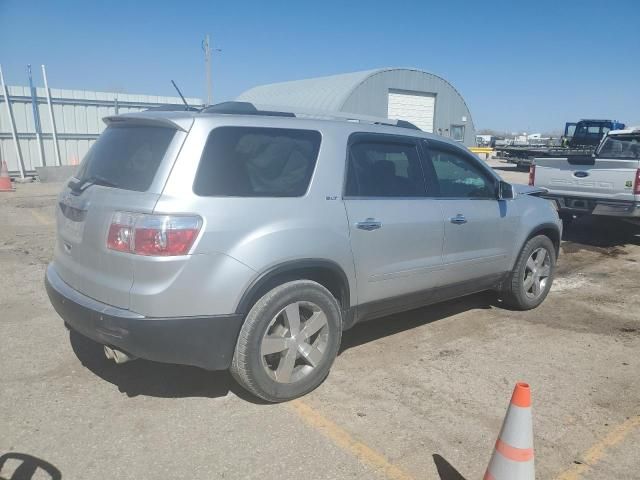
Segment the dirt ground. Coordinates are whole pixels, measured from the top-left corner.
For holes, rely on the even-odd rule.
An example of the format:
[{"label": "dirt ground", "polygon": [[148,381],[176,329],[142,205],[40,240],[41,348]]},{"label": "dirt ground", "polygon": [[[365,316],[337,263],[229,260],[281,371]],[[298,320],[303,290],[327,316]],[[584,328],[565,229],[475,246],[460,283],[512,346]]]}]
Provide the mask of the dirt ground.
[{"label": "dirt ground", "polygon": [[[0,194],[0,478],[28,478],[37,465],[52,474],[36,478],[90,479],[113,478],[229,479],[350,478],[469,480],[483,476],[515,382],[524,379],[532,385],[537,479],[638,479],[640,468],[640,228],[613,221],[580,221],[566,229],[555,284],[545,303],[533,312],[514,312],[501,308],[494,295],[482,294],[362,324],[345,333],[343,349],[325,383],[303,399],[280,405],[265,405],[246,395],[225,372],[208,372],[194,368],[159,364],[140,360],[119,367],[104,360],[100,346],[68,332],[49,304],[43,285],[44,270],[53,250],[55,196],[61,185],[20,184],[16,192]],[[509,181],[526,182],[526,175],[494,161],[492,165]]]}]

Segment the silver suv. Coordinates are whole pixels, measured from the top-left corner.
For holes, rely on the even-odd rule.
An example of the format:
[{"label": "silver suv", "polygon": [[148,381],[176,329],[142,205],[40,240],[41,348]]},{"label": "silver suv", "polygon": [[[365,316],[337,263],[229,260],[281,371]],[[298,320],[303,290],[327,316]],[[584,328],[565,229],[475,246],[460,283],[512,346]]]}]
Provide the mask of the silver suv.
[{"label": "silver suv", "polygon": [[58,198],[56,254],[46,273],[46,286],[52,304],[70,328],[104,345],[107,356],[120,363],[137,357],[162,362],[193,365],[211,370],[230,369],[237,381],[252,393],[269,401],[282,401],[304,395],[323,382],[339,350],[342,331],[362,321],[485,290],[496,290],[506,304],[515,309],[533,309],[543,301],[551,287],[562,228],[556,210],[533,189],[508,185],[475,156],[454,141],[420,131],[406,122],[318,118],[261,110],[250,104],[228,103],[197,112],[150,111],[105,118],[108,125]]}]

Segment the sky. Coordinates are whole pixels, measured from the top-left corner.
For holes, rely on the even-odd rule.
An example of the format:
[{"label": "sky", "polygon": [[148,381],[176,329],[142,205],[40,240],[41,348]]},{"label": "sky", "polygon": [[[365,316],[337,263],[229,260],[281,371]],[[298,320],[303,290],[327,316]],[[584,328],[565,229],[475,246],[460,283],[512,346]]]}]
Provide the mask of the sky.
[{"label": "sky", "polygon": [[[486,1],[459,0],[385,1],[239,1],[180,1],[0,0],[0,62],[8,85],[27,85],[26,64],[46,65],[50,87],[158,95],[176,95],[170,82],[173,78],[187,96],[206,98],[205,73],[201,42],[207,32],[221,51],[213,54],[214,102],[231,100],[248,88],[262,84],[383,67],[414,67],[445,77],[463,96],[469,107],[477,130],[487,128],[505,131],[561,131],[565,122],[586,118],[607,118],[640,125],[640,0]],[[37,67],[35,83],[43,85]]]}]

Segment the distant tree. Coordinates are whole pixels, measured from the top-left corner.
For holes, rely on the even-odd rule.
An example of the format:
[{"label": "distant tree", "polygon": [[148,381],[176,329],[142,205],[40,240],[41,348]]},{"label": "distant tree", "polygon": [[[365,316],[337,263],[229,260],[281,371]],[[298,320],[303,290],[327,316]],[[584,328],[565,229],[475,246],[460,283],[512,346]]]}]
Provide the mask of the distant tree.
[{"label": "distant tree", "polygon": [[480,129],[477,133],[477,134],[482,135],[490,135],[496,137],[504,137],[511,136],[505,132],[487,128],[483,128],[485,129]]},{"label": "distant tree", "polygon": [[559,138],[564,135],[564,132],[559,130],[553,130],[553,131],[542,133],[543,138],[544,137],[553,138]]}]

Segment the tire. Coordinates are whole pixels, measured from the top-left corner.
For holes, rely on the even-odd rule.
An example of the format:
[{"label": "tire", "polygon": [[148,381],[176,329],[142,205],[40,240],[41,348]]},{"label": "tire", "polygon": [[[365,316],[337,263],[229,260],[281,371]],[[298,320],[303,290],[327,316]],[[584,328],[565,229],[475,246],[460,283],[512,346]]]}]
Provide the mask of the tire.
[{"label": "tire", "polygon": [[318,283],[306,279],[286,283],[269,291],[253,305],[246,318],[239,335],[230,370],[233,376],[240,385],[256,396],[270,402],[282,402],[302,396],[319,386],[327,376],[339,350],[342,332],[341,312],[337,301],[327,289]]},{"label": "tire", "polygon": [[[537,307],[544,301],[552,285],[555,271],[556,255],[553,243],[547,236],[539,235],[528,240],[523,247],[513,269],[505,283],[505,287],[503,291],[503,300],[510,307],[517,310],[529,310]],[[546,252],[544,260],[536,255],[542,251]],[[535,265],[535,273],[531,268],[530,259]],[[546,277],[542,278],[546,272]]]}]

